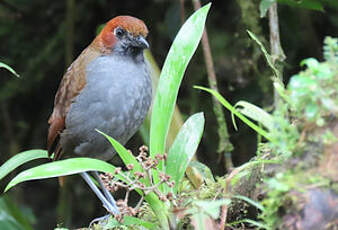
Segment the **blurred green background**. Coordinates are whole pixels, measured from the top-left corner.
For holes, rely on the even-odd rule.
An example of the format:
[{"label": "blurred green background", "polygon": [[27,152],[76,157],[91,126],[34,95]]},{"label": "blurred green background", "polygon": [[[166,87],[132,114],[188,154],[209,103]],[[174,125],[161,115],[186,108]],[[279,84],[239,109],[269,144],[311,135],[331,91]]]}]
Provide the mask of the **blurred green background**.
[{"label": "blurred green background", "polygon": [[[110,1],[106,0],[73,0],[55,1],[33,0],[1,0],[0,5],[0,61],[10,65],[20,74],[20,78],[12,77],[8,71],[0,68],[0,165],[15,154],[28,149],[40,148],[45,149],[48,125],[47,121],[53,107],[54,96],[65,69],[94,38],[100,25],[117,15],[132,15],[144,20],[150,31],[148,40],[151,45],[150,49],[158,65],[162,66],[171,43],[182,22],[183,16],[188,17],[193,11],[192,1],[185,0],[182,10],[182,1],[174,0]],[[224,1],[218,0],[213,2],[206,24],[220,93],[233,104],[240,100],[245,100],[270,110],[273,99],[272,87],[270,79],[271,71],[267,66],[259,48],[247,35],[247,28],[255,34],[269,48],[269,31],[267,18],[260,18],[259,11],[260,0],[230,0]],[[86,226],[93,218],[104,215],[104,210],[94,195],[81,180],[79,176],[72,176],[68,181],[68,185],[63,191],[59,188],[57,179],[27,182],[17,186],[0,199],[0,213],[9,217],[4,221],[0,221],[0,229],[28,229],[32,223],[35,229],[51,229],[58,225],[72,227]],[[282,48],[287,56],[284,69],[285,84],[290,77],[301,69],[298,63],[306,57],[314,57],[322,61],[321,49],[324,36],[338,36],[338,2],[334,0],[303,0],[309,5],[296,4],[292,6],[285,4],[278,4]],[[199,160],[209,166],[215,175],[225,175],[226,171],[223,153],[219,153],[218,127],[212,106],[212,97],[191,87],[195,85],[208,86],[207,76],[202,49],[199,47],[188,68],[179,93],[178,106],[184,120],[187,116],[200,111],[205,112],[206,124],[204,135],[197,154]],[[232,159],[235,166],[242,164],[255,155],[257,139],[256,134],[245,125],[238,121],[239,131],[234,130],[229,112],[224,110],[231,142],[233,144]],[[142,138],[138,135],[129,142],[127,147],[136,150],[142,143]],[[36,161],[19,168],[17,172],[43,162]],[[0,182],[0,192],[15,173]],[[319,2],[320,6],[308,8]],[[13,215],[18,221],[12,220]],[[200,1],[204,4],[210,1]]]}]

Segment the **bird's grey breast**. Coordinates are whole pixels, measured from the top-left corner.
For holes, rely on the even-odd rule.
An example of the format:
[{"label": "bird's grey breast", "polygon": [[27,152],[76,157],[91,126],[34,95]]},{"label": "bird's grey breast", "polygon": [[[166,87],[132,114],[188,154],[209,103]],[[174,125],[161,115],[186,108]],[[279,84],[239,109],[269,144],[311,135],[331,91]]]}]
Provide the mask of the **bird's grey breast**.
[{"label": "bird's grey breast", "polygon": [[100,130],[113,137],[124,145],[137,130],[142,123],[150,106],[151,100],[151,82],[148,69],[148,65],[143,61],[137,62],[131,58],[118,56],[102,56],[97,58],[88,65],[86,71],[86,85],[79,95],[75,99],[71,106],[66,119],[66,129],[61,136],[61,142],[74,153],[82,155],[97,157],[103,159],[109,159],[113,153],[111,145],[94,129]]}]

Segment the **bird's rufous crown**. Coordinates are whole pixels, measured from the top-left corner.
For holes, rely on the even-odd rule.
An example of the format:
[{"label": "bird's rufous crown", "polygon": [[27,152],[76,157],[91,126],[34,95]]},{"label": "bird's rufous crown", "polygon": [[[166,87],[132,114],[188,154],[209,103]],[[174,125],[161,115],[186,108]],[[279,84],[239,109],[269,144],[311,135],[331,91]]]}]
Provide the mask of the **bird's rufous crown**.
[{"label": "bird's rufous crown", "polygon": [[[144,37],[146,37],[148,33],[148,30],[146,26],[143,21],[137,18],[130,16],[117,16],[106,23],[105,27],[103,28],[101,32],[98,36],[96,40],[98,40],[99,41],[94,41],[95,45],[93,46],[98,46],[98,48],[110,48],[114,46],[116,41],[116,38],[114,34],[114,29],[118,27],[120,27],[127,31],[135,37],[140,35]],[[100,43],[104,45],[104,47],[100,47]]]},{"label": "bird's rufous crown", "polygon": [[148,30],[146,26],[143,21],[137,18],[130,16],[117,16],[109,21],[106,25],[106,27],[112,31],[117,27],[120,27],[124,29],[130,33],[134,36],[138,36],[140,35],[144,37],[146,37],[148,33]]}]

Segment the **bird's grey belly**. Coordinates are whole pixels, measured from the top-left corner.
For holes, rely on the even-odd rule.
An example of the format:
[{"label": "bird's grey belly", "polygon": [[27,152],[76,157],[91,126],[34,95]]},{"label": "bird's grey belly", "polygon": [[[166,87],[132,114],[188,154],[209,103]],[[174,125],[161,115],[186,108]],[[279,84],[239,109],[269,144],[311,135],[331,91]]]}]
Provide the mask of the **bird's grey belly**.
[{"label": "bird's grey belly", "polygon": [[[115,152],[110,143],[99,133],[95,130],[99,130],[111,136],[122,144],[125,144],[135,133],[145,118],[151,102],[151,82],[144,64],[141,67],[134,63],[130,62],[127,69],[123,67],[124,63],[119,64],[116,60],[107,60],[103,59],[100,63],[93,63],[87,69],[87,84],[72,104],[66,119],[66,128],[61,135],[61,144],[66,154],[71,153],[88,157],[92,157],[107,160],[111,159]],[[113,73],[110,68],[114,69]]]}]

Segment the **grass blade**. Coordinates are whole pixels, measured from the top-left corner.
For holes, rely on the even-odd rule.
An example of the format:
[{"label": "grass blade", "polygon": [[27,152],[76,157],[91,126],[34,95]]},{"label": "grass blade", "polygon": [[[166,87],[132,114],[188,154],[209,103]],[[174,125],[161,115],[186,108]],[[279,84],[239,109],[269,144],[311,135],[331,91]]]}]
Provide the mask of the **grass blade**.
[{"label": "grass blade", "polygon": [[252,122],[235,109],[230,103],[217,92],[211,89],[199,86],[194,86],[194,88],[203,90],[210,93],[211,94],[217,98],[222,104],[225,107],[232,113],[234,114],[246,124],[253,129],[258,133],[266,138],[267,140],[272,141],[272,139],[267,132]]},{"label": "grass blade", "polygon": [[0,68],[4,68],[11,72],[13,74],[17,77],[20,77],[19,74],[17,74],[15,70],[6,64],[1,62],[0,63]]},{"label": "grass blade", "polygon": [[261,123],[264,126],[270,131],[273,129],[273,119],[272,115],[271,115],[259,107],[255,105],[245,101],[238,101],[234,106],[235,109],[246,116],[256,121]]}]

